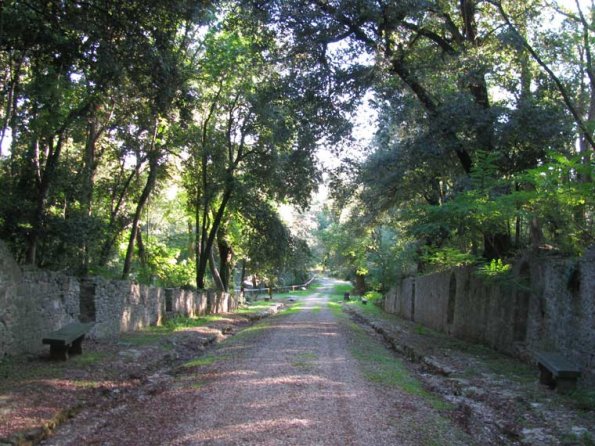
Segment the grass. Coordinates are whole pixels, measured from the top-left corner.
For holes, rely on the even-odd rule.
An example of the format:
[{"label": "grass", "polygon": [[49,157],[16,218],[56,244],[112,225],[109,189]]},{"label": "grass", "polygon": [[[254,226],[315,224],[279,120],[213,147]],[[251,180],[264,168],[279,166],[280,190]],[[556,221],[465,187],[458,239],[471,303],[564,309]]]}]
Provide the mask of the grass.
[{"label": "grass", "polygon": [[[163,324],[158,326],[150,326],[138,331],[125,333],[120,334],[121,343],[139,347],[153,344],[157,344],[166,336],[178,331],[182,331],[191,328],[204,326],[208,324],[222,319],[221,315],[209,315],[196,317],[192,317],[180,315],[177,315],[165,320]],[[161,346],[164,348],[171,348],[171,346]]]},{"label": "grass", "polygon": [[300,303],[297,303],[290,306],[289,306],[278,313],[280,315],[289,315],[298,313],[304,309]]},{"label": "grass", "polygon": [[9,357],[0,362],[0,388],[9,387],[11,382],[19,382],[32,381],[40,379],[54,379],[63,378],[65,370],[69,370],[97,365],[107,358],[107,354],[98,352],[86,352],[81,355],[73,356],[67,361],[30,360],[23,356]]},{"label": "grass", "polygon": [[318,360],[318,355],[314,353],[310,352],[306,352],[302,353],[295,354],[295,359],[291,363],[294,367],[306,369],[310,369],[314,366],[313,361]]},{"label": "grass", "polygon": [[266,301],[262,300],[264,301],[249,302],[244,305],[236,310],[235,313],[242,314],[246,314],[259,312],[267,309],[276,304],[276,302],[272,301]]},{"label": "grass", "polygon": [[338,284],[334,285],[332,290],[330,294],[329,295],[329,299],[334,302],[343,301],[344,295],[347,292],[352,292],[353,287],[352,285],[348,283],[343,283],[345,284]]},{"label": "grass", "polygon": [[42,378],[45,379],[57,378],[62,376],[64,369],[64,363],[52,362],[32,362],[28,361],[23,357],[9,357],[0,362],[0,389],[6,384],[10,387],[9,382],[34,380]]},{"label": "grass", "polygon": [[99,381],[89,380],[80,380],[76,381],[72,381],[72,385],[76,387],[76,388],[85,389],[93,389],[97,388],[101,386],[101,384]]},{"label": "grass", "polygon": [[451,405],[424,389],[419,381],[409,373],[402,361],[395,357],[393,353],[388,350],[382,345],[372,338],[358,325],[351,321],[348,322],[353,339],[351,346],[351,353],[357,359],[361,366],[365,377],[372,382],[391,387],[400,389],[408,394],[423,398],[430,403],[433,408],[440,410],[451,409]]},{"label": "grass", "polygon": [[[489,372],[496,375],[500,375],[517,382],[521,384],[529,384],[535,382],[536,378],[536,371],[535,367],[495,351],[484,345],[468,343],[433,332],[432,334],[440,337],[445,346],[471,355],[479,359]],[[465,370],[464,376],[469,377],[477,376],[483,372],[475,366]]]},{"label": "grass", "polygon": [[191,360],[181,365],[181,367],[185,368],[189,368],[207,366],[213,365],[214,363],[228,359],[229,357],[225,355],[219,355],[207,354]]},{"label": "grass", "polygon": [[[564,396],[568,401],[572,405],[581,410],[588,411],[595,411],[595,390],[591,389],[577,389]],[[595,444],[595,441],[592,443]]]},{"label": "grass", "polygon": [[305,290],[299,290],[277,293],[273,293],[273,299],[282,299],[292,297],[303,297],[308,296],[317,292],[323,286],[319,283],[313,283]]},{"label": "grass", "polygon": [[169,332],[180,331],[188,328],[197,327],[203,326],[209,323],[217,321],[222,319],[222,317],[218,315],[211,315],[196,317],[191,317],[178,315],[166,320],[162,326],[163,327],[154,327],[157,328],[161,328]]},{"label": "grass", "polygon": [[342,318],[348,325],[354,341],[351,346],[351,352],[363,368],[364,376],[371,382],[400,389],[409,394],[423,398],[429,402],[433,408],[440,410],[451,409],[451,405],[424,389],[419,381],[410,374],[401,360],[395,357],[394,354],[378,343],[367,334],[363,328],[354,322],[347,321],[342,309],[342,305],[356,305],[369,314],[384,315],[384,311],[372,302],[381,298],[380,293],[367,293],[368,304],[363,304],[359,301],[350,301],[343,304],[339,303],[343,301],[343,293],[348,292],[352,287],[346,283],[334,287],[331,301],[328,302],[328,306],[335,316]]},{"label": "grass", "polygon": [[329,308],[335,317],[340,318],[344,316],[343,313],[341,304],[337,302],[330,301],[326,303],[328,307]]},{"label": "grass", "polygon": [[100,352],[89,352],[81,355],[78,355],[70,359],[71,364],[82,366],[88,366],[95,365],[99,363],[107,357],[107,354]]},{"label": "grass", "polygon": [[560,440],[562,440],[562,444],[574,445],[581,446],[595,446],[595,440],[589,432],[584,432],[586,433],[580,434],[570,433],[563,436]]}]

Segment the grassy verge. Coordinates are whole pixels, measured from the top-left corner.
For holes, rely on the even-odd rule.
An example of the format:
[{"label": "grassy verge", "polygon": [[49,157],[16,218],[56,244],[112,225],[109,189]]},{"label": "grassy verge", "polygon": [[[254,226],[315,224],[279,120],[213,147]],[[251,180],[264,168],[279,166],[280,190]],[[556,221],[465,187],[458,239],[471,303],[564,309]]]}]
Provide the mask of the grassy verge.
[{"label": "grassy verge", "polygon": [[234,313],[239,314],[247,314],[258,313],[266,310],[277,303],[273,301],[267,301],[261,300],[263,301],[249,302],[237,309]]},{"label": "grassy verge", "polygon": [[360,326],[353,322],[349,322],[350,329],[352,333],[353,341],[351,345],[351,353],[359,362],[367,379],[372,382],[399,389],[411,395],[423,398],[434,408],[440,410],[452,409],[451,405],[424,389],[420,381],[410,374],[401,360],[374,339],[369,336]]},{"label": "grassy verge", "polygon": [[352,354],[359,362],[366,377],[369,381],[400,389],[408,394],[417,396],[427,400],[434,409],[449,409],[450,405],[423,388],[420,382],[409,373],[402,361],[395,357],[393,353],[388,350],[367,334],[364,329],[357,324],[348,320],[343,311],[344,306],[356,306],[365,312],[380,315],[385,313],[373,302],[382,298],[380,293],[368,293],[364,296],[368,303],[364,305],[359,299],[344,302],[344,292],[351,292],[352,288],[351,284],[339,284],[334,286],[329,296],[328,308],[349,328],[351,339],[350,349]]}]

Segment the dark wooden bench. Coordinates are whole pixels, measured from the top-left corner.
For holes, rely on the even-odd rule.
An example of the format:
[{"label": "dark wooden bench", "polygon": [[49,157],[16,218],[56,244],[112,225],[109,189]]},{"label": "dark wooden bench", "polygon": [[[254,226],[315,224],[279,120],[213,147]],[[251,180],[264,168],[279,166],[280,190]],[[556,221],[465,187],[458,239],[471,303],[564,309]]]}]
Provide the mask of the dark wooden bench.
[{"label": "dark wooden bench", "polygon": [[49,334],[43,338],[42,343],[50,345],[50,356],[52,359],[67,360],[70,355],[82,354],[82,343],[86,334],[90,331],[94,324],[95,323],[89,323],[73,322]]},{"label": "dark wooden bench", "polygon": [[560,392],[566,392],[575,388],[577,379],[580,377],[581,373],[578,367],[559,353],[555,352],[537,352],[535,358],[540,370],[540,382],[552,388],[556,388]]}]

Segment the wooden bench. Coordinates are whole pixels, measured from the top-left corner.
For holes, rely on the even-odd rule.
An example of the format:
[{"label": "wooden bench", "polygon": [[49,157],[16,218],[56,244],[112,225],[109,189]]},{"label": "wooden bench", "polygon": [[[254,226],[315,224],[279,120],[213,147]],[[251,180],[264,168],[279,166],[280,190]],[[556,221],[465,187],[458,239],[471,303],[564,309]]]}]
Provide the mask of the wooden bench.
[{"label": "wooden bench", "polygon": [[540,382],[563,393],[572,390],[576,387],[576,380],[580,377],[581,373],[578,367],[559,353],[555,352],[537,352],[535,357],[540,370]]},{"label": "wooden bench", "polygon": [[42,339],[42,344],[50,344],[50,358],[52,359],[67,360],[70,355],[82,354],[82,343],[86,334],[90,331],[94,324],[95,323],[87,323],[73,322],[51,333]]}]

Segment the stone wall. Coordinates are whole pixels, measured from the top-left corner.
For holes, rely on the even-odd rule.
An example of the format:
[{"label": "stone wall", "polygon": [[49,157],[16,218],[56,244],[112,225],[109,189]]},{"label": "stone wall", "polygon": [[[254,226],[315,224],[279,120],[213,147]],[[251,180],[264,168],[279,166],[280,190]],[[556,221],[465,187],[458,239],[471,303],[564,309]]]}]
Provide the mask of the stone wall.
[{"label": "stone wall", "polygon": [[22,271],[14,261],[4,244],[0,243],[0,360],[5,354],[31,351],[34,344],[39,348],[44,335],[58,327],[77,319],[79,315],[79,285],[78,280],[61,274],[47,271],[31,270]]},{"label": "stone wall", "polygon": [[0,359],[9,354],[34,353],[47,348],[40,343],[44,336],[72,321],[96,322],[90,336],[101,338],[115,336],[119,333],[138,330],[148,326],[160,324],[168,313],[191,316],[232,311],[238,304],[236,296],[227,293],[205,290],[166,289],[142,285],[128,281],[114,281],[97,278],[80,279],[60,273],[32,269],[23,271],[16,263],[4,243],[0,241]]},{"label": "stone wall", "polygon": [[472,268],[464,268],[412,278],[405,279],[385,296],[384,302],[385,310],[428,327],[463,339],[483,343],[493,348],[530,361],[535,351],[559,351],[579,365],[583,371],[583,381],[595,385],[595,249],[591,248],[583,258],[576,260],[552,256],[519,259],[513,267],[513,281],[487,283],[476,275]]}]

